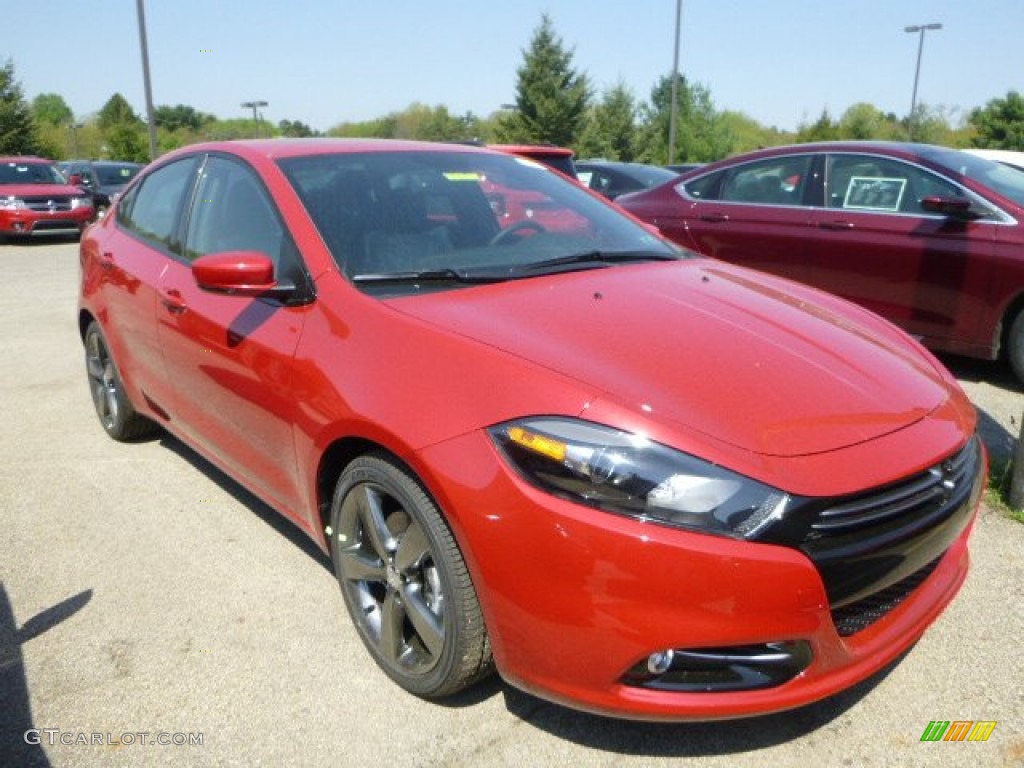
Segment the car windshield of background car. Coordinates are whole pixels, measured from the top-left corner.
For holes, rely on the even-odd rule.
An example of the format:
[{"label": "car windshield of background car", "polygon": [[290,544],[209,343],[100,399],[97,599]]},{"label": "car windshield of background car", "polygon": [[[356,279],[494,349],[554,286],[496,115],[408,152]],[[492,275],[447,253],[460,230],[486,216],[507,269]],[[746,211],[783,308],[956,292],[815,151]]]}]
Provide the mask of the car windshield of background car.
[{"label": "car windshield of background car", "polygon": [[[384,282],[388,293],[418,291],[429,278],[431,291],[470,283],[534,276],[550,271],[598,268],[625,261],[679,258],[680,251],[647,229],[594,198],[581,187],[533,161],[513,156],[480,153],[431,151],[348,153],[287,158],[279,161],[341,269],[364,290],[378,292]],[[397,287],[407,277],[409,285]]]},{"label": "car windshield of background car", "polygon": [[0,165],[0,184],[66,184],[65,180],[54,167],[44,163],[29,163],[9,162]]},{"label": "car windshield of background car", "polygon": [[922,154],[928,159],[942,164],[955,173],[977,181],[1019,205],[1024,206],[1024,173],[997,162],[984,158],[953,150],[935,149]]}]

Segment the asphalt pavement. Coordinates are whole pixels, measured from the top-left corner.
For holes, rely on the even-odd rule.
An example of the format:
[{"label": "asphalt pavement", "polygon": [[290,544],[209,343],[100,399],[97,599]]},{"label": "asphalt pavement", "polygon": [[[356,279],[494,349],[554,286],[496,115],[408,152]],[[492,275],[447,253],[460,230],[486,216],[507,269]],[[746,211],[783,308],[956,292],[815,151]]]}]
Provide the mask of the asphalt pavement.
[{"label": "asphalt pavement", "polygon": [[[0,245],[0,640],[0,766],[367,766],[726,766],[1024,766],[1024,526],[984,507],[972,537],[973,567],[962,593],[916,645],[886,672],[830,700],[790,713],[726,723],[651,724],[601,719],[540,701],[494,679],[446,705],[424,702],[399,690],[373,665],[350,624],[328,560],[272,511],[170,436],[128,446],[108,440],[93,414],[76,327],[77,243]],[[1001,365],[949,362],[980,409],[987,442],[996,456],[1009,455],[1024,406],[1021,390]],[[922,742],[920,738],[933,720],[996,722],[985,742]]]}]

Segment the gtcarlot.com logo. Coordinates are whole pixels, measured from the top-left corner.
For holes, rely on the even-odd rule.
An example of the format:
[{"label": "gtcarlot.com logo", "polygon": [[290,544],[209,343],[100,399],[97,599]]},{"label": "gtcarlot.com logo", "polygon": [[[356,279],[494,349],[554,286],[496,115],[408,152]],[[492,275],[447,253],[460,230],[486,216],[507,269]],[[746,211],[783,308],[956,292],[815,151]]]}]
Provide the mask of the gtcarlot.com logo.
[{"label": "gtcarlot.com logo", "polygon": [[972,741],[988,741],[998,721],[930,721],[919,740],[932,742],[939,741],[955,742]]},{"label": "gtcarlot.com logo", "polygon": [[116,746],[120,747],[137,745],[148,746],[202,746],[204,737],[202,732],[180,733],[146,731],[113,733],[64,731],[60,729],[28,729],[23,735],[25,743],[32,745],[67,746]]}]

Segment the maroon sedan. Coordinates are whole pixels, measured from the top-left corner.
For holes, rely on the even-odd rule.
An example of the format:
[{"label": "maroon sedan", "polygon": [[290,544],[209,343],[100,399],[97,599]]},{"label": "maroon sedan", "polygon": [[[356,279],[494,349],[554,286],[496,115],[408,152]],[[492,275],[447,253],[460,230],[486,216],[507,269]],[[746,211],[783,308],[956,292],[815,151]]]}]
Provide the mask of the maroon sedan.
[{"label": "maroon sedan", "polygon": [[617,199],[619,205],[656,226],[671,239],[708,255],[802,281],[855,301],[899,325],[934,350],[986,359],[1007,358],[1020,379],[1024,377],[1024,174],[979,157],[941,147],[901,143],[849,142],[808,144],[767,149],[707,165],[674,182]]}]

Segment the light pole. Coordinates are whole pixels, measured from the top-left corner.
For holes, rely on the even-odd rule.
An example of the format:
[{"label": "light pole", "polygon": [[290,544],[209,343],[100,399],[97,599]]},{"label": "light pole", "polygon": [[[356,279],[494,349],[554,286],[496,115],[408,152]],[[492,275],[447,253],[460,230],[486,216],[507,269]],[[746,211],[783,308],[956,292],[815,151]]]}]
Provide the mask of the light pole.
[{"label": "light pole", "polygon": [[674,163],[676,135],[677,129],[677,113],[678,95],[680,34],[682,5],[682,0],[677,0],[674,49],[671,91],[671,105],[669,135],[668,160],[669,165]]},{"label": "light pole", "polygon": [[919,77],[921,62],[924,38],[926,31],[942,29],[942,23],[931,23],[923,25],[906,26],[904,31],[907,33],[919,33],[919,40],[911,106],[908,124],[910,131],[910,138],[913,139],[913,130],[915,115]]},{"label": "light pole", "polygon": [[260,100],[255,100],[253,101],[244,102],[240,105],[244,108],[251,108],[253,113],[253,118],[256,125],[257,138],[260,134],[260,114],[257,109],[268,106],[268,102]]},{"label": "light pole", "polygon": [[150,161],[155,160],[157,156],[157,140],[150,75],[147,38],[145,21],[144,0],[136,0],[143,70],[144,83],[150,151]]}]

